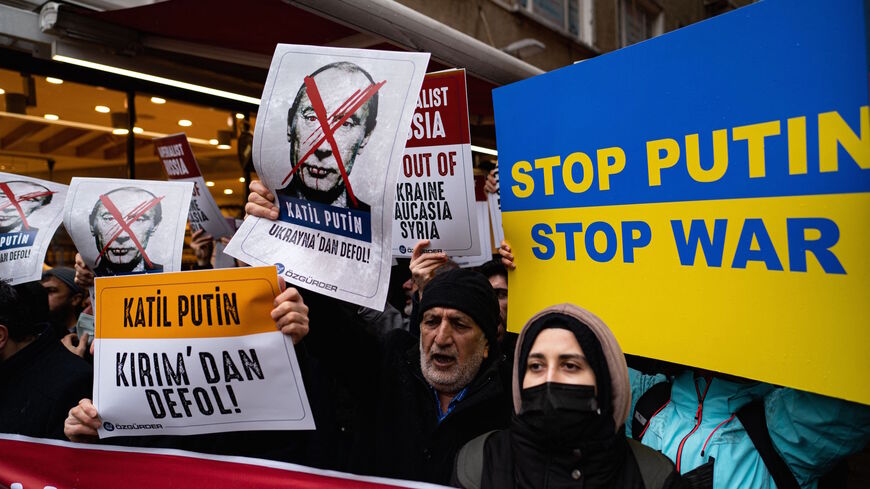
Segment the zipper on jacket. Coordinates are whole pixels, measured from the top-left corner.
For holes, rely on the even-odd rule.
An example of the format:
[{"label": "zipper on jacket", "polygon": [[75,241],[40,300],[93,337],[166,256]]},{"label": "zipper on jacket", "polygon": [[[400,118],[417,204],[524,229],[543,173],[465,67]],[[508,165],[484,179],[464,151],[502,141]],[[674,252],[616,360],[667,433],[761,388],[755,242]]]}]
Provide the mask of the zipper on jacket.
[{"label": "zipper on jacket", "polygon": [[735,418],[736,414],[732,414],[729,418],[722,422],[718,425],[716,427],[710,434],[705,441],[704,446],[703,444],[701,452],[701,457],[703,457],[705,452],[706,447],[712,437],[718,429]]},{"label": "zipper on jacket", "polygon": [[704,376],[706,386],[703,395],[697,385],[697,379],[694,380],[698,402],[698,406],[695,417],[696,419],[696,423],[692,430],[680,441],[675,463],[677,472],[681,472],[681,456],[685,444],[691,435],[695,433],[700,426],[702,421],[703,407],[703,403],[710,386],[712,378],[708,376]]}]

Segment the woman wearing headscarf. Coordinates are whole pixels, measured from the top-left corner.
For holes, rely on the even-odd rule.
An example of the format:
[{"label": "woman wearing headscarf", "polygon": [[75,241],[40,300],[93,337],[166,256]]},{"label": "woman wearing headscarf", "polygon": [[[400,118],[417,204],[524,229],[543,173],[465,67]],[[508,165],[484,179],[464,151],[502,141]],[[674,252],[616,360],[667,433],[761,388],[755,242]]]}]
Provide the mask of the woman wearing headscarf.
[{"label": "woman wearing headscarf", "polygon": [[624,488],[667,489],[685,487],[671,461],[658,452],[625,437],[624,428],[630,405],[630,388],[627,368],[623,352],[609,328],[595,314],[570,304],[563,304],[542,310],[527,323],[517,341],[513,370],[513,393],[514,415],[509,429],[488,433],[469,442],[457,456],[454,483],[464,488],[509,489],[580,487],[587,488]]}]

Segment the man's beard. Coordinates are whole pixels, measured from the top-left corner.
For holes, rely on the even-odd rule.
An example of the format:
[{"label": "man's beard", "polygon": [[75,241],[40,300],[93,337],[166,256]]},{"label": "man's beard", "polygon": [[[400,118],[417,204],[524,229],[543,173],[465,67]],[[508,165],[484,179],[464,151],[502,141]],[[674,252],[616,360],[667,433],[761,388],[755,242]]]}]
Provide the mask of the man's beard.
[{"label": "man's beard", "polygon": [[421,349],[420,355],[421,370],[426,381],[441,393],[455,394],[471,383],[477,374],[485,357],[485,347],[481,346],[472,353],[465,363],[461,364],[457,361],[448,371],[438,370],[430,359],[430,355],[438,354],[447,355],[457,358],[458,354],[455,346],[445,349],[441,349],[433,342],[428,354]]}]

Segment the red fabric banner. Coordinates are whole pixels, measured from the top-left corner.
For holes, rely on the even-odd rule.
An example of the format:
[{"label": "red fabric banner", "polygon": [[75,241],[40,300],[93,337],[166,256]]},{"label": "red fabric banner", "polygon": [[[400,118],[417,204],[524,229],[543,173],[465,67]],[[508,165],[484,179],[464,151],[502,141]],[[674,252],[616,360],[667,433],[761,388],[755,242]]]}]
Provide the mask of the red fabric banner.
[{"label": "red fabric banner", "polygon": [[363,489],[404,488],[434,489],[441,487],[430,484],[360,476],[265,460],[208,455],[178,450],[137,448],[80,444],[12,435],[0,434],[0,487],[13,487],[23,489],[42,489],[48,485],[57,489],[76,488],[94,489],[126,487],[154,487],[169,488],[206,487],[210,489],[271,488],[322,489],[337,488]]}]

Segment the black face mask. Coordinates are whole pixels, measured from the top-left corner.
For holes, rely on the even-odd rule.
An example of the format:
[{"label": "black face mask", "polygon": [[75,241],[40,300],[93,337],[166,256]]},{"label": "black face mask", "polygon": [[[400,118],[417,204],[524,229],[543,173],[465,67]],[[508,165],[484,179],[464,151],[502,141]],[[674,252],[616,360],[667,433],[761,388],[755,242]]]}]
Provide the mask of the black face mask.
[{"label": "black face mask", "polygon": [[515,419],[514,427],[522,436],[541,448],[553,450],[571,449],[613,434],[613,424],[610,416],[602,415],[598,407],[594,386],[584,385],[574,385],[548,382],[537,386],[523,389],[521,393],[522,409]]}]

